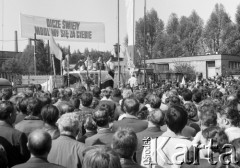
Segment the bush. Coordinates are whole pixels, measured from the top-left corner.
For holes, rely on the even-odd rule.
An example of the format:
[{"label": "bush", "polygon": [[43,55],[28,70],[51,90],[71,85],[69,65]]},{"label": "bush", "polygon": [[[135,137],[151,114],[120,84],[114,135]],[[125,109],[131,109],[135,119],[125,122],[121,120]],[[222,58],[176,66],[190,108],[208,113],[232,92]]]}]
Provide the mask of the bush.
[{"label": "bush", "polygon": [[188,63],[175,62],[174,65],[174,69],[172,71],[175,73],[181,73],[187,78],[184,78],[188,81],[189,80],[195,80],[196,78],[196,72],[193,66],[192,66]]}]

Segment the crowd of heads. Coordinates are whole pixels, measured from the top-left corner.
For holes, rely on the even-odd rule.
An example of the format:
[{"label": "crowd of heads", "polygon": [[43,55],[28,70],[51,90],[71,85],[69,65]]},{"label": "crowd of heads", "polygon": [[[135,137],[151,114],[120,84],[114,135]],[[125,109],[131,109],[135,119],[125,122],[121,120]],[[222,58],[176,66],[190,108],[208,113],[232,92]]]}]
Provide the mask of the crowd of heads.
[{"label": "crowd of heads", "polygon": [[[52,146],[52,141],[62,135],[72,136],[77,140],[87,132],[96,132],[103,128],[111,128],[114,123],[122,118],[130,116],[140,120],[148,122],[149,124],[160,128],[165,125],[167,129],[177,135],[181,135],[186,126],[193,128],[196,134],[200,134],[200,140],[195,137],[187,137],[197,143],[206,144],[211,140],[220,147],[212,151],[223,154],[222,145],[230,143],[236,148],[235,153],[236,159],[240,159],[240,132],[235,132],[240,130],[240,81],[232,79],[227,79],[221,78],[213,81],[204,80],[197,83],[193,81],[183,85],[171,82],[167,82],[150,89],[139,87],[132,88],[126,87],[121,89],[108,87],[102,90],[96,86],[88,90],[83,86],[76,88],[54,88],[51,93],[42,91],[41,85],[36,85],[35,89],[29,88],[22,92],[12,92],[12,89],[2,89],[0,96],[0,120],[8,123],[13,126],[21,122],[25,118],[19,119],[19,115],[38,117],[42,120],[44,124],[58,129],[58,134],[39,128],[29,134],[27,147],[32,155],[38,157],[47,156]],[[121,168],[121,158],[128,159],[132,159],[138,147],[138,140],[136,132],[130,128],[119,128],[113,135],[111,143],[106,146],[98,145],[88,147],[83,153],[83,160],[82,167],[86,168],[97,167],[103,168],[108,167]],[[2,146],[0,146],[0,165],[8,165],[6,152]]]}]

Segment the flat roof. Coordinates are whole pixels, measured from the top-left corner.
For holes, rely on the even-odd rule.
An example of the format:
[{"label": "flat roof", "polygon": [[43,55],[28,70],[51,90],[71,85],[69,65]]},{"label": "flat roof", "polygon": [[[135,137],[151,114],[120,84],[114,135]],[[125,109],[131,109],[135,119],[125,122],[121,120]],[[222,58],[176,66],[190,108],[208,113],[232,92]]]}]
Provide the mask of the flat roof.
[{"label": "flat roof", "polygon": [[194,56],[182,57],[166,58],[149,59],[146,60],[146,63],[164,64],[165,63],[182,62],[199,61],[206,61],[223,60],[227,60],[240,61],[240,56],[229,55],[225,55],[217,54],[215,55],[206,55]]}]

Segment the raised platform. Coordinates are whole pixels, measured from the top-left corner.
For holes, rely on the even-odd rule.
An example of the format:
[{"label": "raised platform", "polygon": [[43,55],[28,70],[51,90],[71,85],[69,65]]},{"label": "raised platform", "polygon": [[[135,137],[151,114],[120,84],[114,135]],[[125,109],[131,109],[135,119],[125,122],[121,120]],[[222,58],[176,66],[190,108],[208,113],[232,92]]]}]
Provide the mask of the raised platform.
[{"label": "raised platform", "polygon": [[104,70],[99,71],[99,70],[97,71],[71,71],[70,70],[69,75],[72,75],[76,77],[76,78],[80,78],[82,80],[80,81],[85,81],[87,77],[87,72],[89,76],[94,82],[96,85],[99,82],[100,78],[101,75],[101,83],[105,83],[103,82],[110,80],[115,80],[109,75],[108,71],[102,71]]}]

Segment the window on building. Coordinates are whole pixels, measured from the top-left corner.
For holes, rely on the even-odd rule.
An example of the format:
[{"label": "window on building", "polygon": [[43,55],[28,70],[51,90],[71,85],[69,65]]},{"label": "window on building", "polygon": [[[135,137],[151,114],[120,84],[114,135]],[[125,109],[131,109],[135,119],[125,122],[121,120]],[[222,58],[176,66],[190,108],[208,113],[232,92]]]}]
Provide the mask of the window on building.
[{"label": "window on building", "polygon": [[235,69],[240,68],[240,62],[230,61],[229,62],[229,69]]},{"label": "window on building", "polygon": [[156,72],[165,72],[169,71],[169,64],[156,64]]}]

